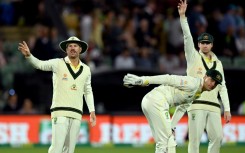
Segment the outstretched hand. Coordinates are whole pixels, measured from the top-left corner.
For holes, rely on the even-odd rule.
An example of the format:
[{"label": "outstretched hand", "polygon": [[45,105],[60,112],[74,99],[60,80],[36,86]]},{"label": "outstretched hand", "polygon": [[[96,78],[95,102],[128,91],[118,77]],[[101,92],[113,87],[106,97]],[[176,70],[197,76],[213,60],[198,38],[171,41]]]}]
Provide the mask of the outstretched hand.
[{"label": "outstretched hand", "polygon": [[180,0],[180,3],[179,1],[177,8],[178,6],[178,10],[180,17],[185,17],[185,13],[187,8],[187,2],[186,1],[188,0]]},{"label": "outstretched hand", "polygon": [[20,50],[21,52],[25,57],[29,57],[31,55],[30,50],[26,42],[24,41],[21,43],[19,43],[18,48],[19,52]]},{"label": "outstretched hand", "polygon": [[133,74],[128,74],[124,76],[123,81],[124,86],[128,87],[129,88],[130,88],[136,85],[142,85],[143,84],[143,80],[138,76]]}]

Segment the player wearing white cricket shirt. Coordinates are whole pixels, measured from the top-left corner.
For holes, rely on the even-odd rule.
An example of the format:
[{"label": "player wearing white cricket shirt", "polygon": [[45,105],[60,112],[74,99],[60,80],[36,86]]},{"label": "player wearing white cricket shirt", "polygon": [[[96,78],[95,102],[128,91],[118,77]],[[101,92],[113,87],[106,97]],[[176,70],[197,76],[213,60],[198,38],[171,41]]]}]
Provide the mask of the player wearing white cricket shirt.
[{"label": "player wearing white cricket shirt", "polygon": [[[183,115],[184,113],[190,105],[193,100],[194,99],[198,98],[203,91],[209,91],[214,89],[217,85],[222,83],[222,75],[216,70],[208,70],[206,74],[203,78],[196,78],[189,76],[166,75],[148,76],[144,76],[140,77],[132,74],[127,74],[123,79],[125,87],[133,87],[134,85],[138,85],[143,86],[151,84],[159,84],[161,85],[155,88],[145,95],[143,99],[141,104],[143,112],[147,119],[151,129],[153,137],[156,143],[155,153],[176,153],[176,142],[175,142],[171,127],[176,125]],[[170,107],[175,107],[177,106],[176,110],[171,121],[169,110]]]},{"label": "player wearing white cricket shirt", "polygon": [[18,48],[30,63],[37,69],[45,71],[52,71],[53,73],[52,82],[53,80],[53,95],[51,108],[52,128],[52,141],[48,153],[74,153],[75,147],[80,129],[81,122],[83,111],[83,97],[84,95],[90,114],[90,121],[92,126],[96,126],[96,119],[93,94],[91,84],[91,75],[90,68],[86,65],[80,61],[79,57],[80,53],[84,53],[88,47],[87,43],[78,39],[78,38],[73,36],[67,40],[60,42],[60,49],[68,54],[65,58],[61,58],[51,59],[46,61],[42,61],[36,58],[31,54],[28,46],[25,41],[19,44]]},{"label": "player wearing white cricket shirt", "polygon": [[[224,79],[222,85],[217,86],[214,90],[208,92],[204,92],[198,99],[194,101],[188,110],[188,120],[189,136],[189,140],[188,153],[199,153],[199,149],[201,137],[205,129],[209,139],[208,153],[220,153],[221,142],[223,137],[223,133],[221,119],[221,105],[218,99],[218,94],[220,95],[221,99],[224,109],[224,119],[227,124],[231,119],[229,99],[225,82],[225,79]],[[185,14],[187,7],[186,0],[180,0],[178,6],[178,10],[180,17],[180,21],[183,32],[184,38],[184,46],[185,54],[187,62],[187,75],[202,78],[209,69],[215,69],[221,72],[222,76],[224,77],[223,67],[221,61],[217,57],[211,50],[213,46],[213,36],[207,33],[202,33],[198,38],[198,43],[199,51],[196,50],[194,46],[193,40]]]}]

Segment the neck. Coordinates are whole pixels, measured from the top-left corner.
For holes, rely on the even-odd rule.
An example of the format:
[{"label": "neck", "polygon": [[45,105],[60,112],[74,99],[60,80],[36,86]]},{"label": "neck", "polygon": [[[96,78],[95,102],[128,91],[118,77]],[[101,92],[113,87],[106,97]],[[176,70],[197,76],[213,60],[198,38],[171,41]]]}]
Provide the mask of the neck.
[{"label": "neck", "polygon": [[211,60],[212,56],[211,56],[210,52],[206,52],[208,53],[203,53],[207,58]]},{"label": "neck", "polygon": [[79,63],[79,59],[77,58],[69,58],[73,66],[77,66]]}]

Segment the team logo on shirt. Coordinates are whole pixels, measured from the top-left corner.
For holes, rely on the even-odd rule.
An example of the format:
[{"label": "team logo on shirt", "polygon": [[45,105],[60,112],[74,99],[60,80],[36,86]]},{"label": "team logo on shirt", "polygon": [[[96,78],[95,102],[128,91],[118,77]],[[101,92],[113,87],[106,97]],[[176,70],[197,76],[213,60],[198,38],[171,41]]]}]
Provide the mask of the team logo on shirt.
[{"label": "team logo on shirt", "polygon": [[186,81],[182,80],[181,79],[180,85],[186,85],[188,82],[185,80]]},{"label": "team logo on shirt", "polygon": [[165,112],[166,119],[170,119],[169,114],[168,112]]},{"label": "team logo on shirt", "polygon": [[68,74],[63,74],[63,76],[62,80],[68,81],[66,80],[68,80],[67,75]]},{"label": "team logo on shirt", "polygon": [[202,68],[200,66],[197,71],[197,74],[202,75],[203,73],[202,72]]},{"label": "team logo on shirt", "polygon": [[53,120],[55,125],[57,122],[57,117],[56,116]]},{"label": "team logo on shirt", "polygon": [[77,88],[76,84],[74,84],[71,86],[71,90],[77,90]]},{"label": "team logo on shirt", "polygon": [[196,120],[195,119],[196,114],[191,114],[192,116],[192,120]]},{"label": "team logo on shirt", "polygon": [[184,83],[185,82],[181,79],[180,85],[183,85]]}]

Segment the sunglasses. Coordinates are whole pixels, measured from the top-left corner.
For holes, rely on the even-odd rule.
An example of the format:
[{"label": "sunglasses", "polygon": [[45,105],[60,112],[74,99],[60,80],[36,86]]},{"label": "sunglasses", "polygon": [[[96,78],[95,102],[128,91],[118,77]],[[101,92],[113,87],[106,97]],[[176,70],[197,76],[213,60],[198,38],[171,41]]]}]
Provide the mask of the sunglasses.
[{"label": "sunglasses", "polygon": [[204,44],[208,45],[212,43],[210,42],[208,42],[204,41],[199,43]]}]

